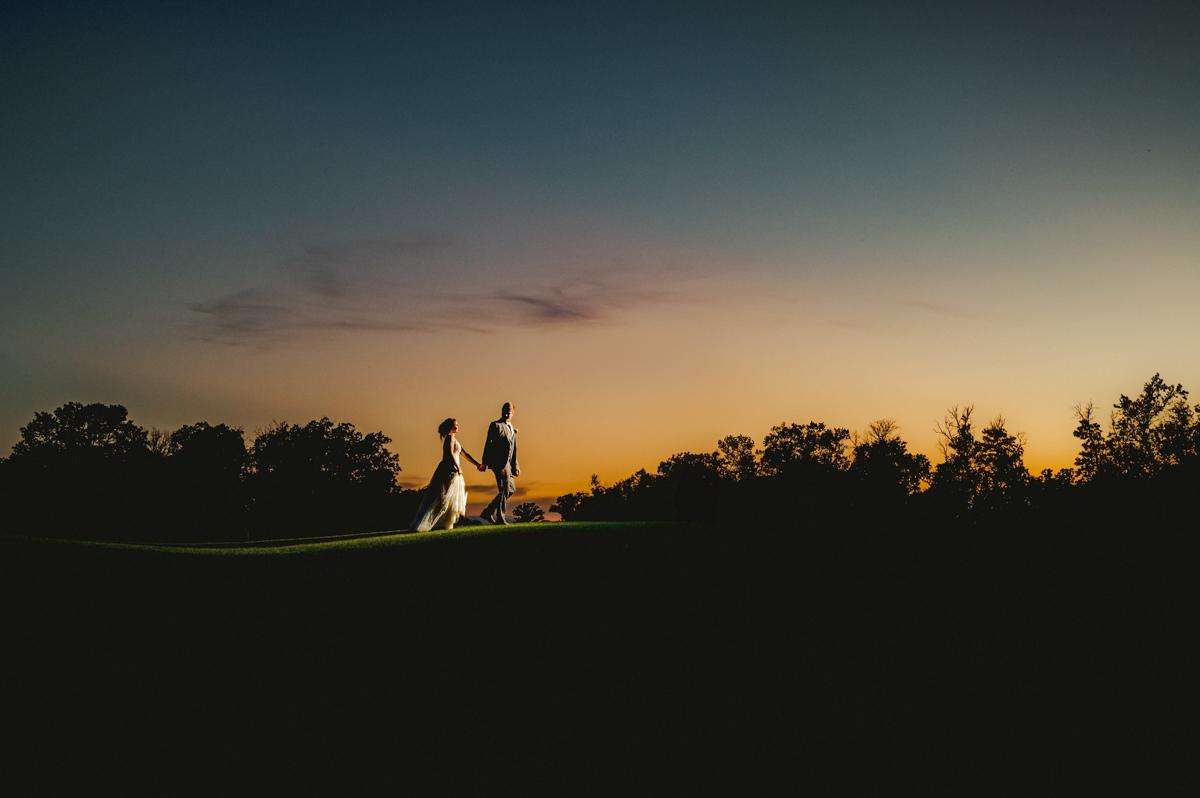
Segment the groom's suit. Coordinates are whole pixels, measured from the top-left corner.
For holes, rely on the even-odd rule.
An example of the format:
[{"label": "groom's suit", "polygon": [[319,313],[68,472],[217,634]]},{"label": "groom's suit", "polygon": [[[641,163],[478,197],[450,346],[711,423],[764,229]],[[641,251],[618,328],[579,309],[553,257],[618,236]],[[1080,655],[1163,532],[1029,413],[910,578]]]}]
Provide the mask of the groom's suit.
[{"label": "groom's suit", "polygon": [[517,490],[513,474],[518,471],[516,430],[507,420],[501,419],[490,424],[482,456],[482,463],[494,473],[497,482],[498,494],[482,513],[486,519],[497,511],[502,519],[506,511],[508,498]]}]

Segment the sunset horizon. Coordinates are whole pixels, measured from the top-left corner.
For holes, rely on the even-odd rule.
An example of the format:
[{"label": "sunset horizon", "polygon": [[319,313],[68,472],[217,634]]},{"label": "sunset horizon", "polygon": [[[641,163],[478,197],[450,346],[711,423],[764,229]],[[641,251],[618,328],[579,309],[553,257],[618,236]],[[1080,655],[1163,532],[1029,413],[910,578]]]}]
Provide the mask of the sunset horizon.
[{"label": "sunset horizon", "polygon": [[[603,484],[611,484],[643,469],[653,474],[660,463],[675,454],[716,452],[718,441],[728,435],[749,435],[759,447],[772,426],[816,422],[847,429],[852,437],[864,434],[871,423],[880,420],[896,421],[896,432],[913,453],[925,455],[935,465],[942,461],[941,438],[936,429],[952,409],[973,408],[972,422],[978,430],[999,417],[1010,432],[1019,436],[1024,444],[1024,463],[1031,474],[1074,468],[1081,442],[1073,435],[1079,419],[1076,410],[1092,402],[1102,426],[1108,426],[1108,412],[1119,395],[1136,395],[1141,384],[1152,375],[1148,374],[1103,400],[1083,399],[1071,405],[1063,415],[1062,445],[1064,453],[1060,459],[1043,459],[1045,450],[1010,415],[973,402],[947,404],[943,414],[933,419],[926,435],[917,435],[895,415],[879,414],[856,425],[846,424],[833,417],[795,415],[755,428],[720,426],[726,417],[715,411],[710,421],[712,429],[681,435],[674,432],[639,443],[644,459],[632,462],[626,453],[633,445],[615,451],[584,447],[561,458],[583,463],[586,472],[578,471],[574,479],[550,480],[538,478],[539,470],[546,467],[546,456],[538,451],[545,435],[550,441],[556,440],[553,430],[531,418],[526,403],[514,401],[518,417],[513,422],[521,430],[523,463],[529,478],[522,480],[515,500],[536,502],[546,510],[561,495],[589,489],[593,475]],[[204,422],[242,428],[248,446],[257,434],[281,423],[302,425],[325,417],[334,423],[352,423],[360,433],[380,432],[392,439],[387,448],[399,456],[401,472],[396,483],[405,490],[419,490],[427,484],[437,460],[426,466],[429,450],[440,447],[436,427],[445,417],[425,419],[429,428],[423,431],[411,417],[392,424],[410,430],[410,438],[400,438],[389,431],[386,421],[377,424],[365,423],[352,417],[325,413],[291,417],[273,416],[260,423],[243,423],[214,415],[180,418],[160,423],[147,423],[135,407],[119,401],[103,399],[99,403],[125,406],[133,423],[168,434],[182,425]],[[468,452],[481,453],[487,425],[500,415],[498,405],[490,415],[483,411],[477,418],[454,415],[463,429],[459,436]],[[465,470],[471,508],[483,507],[495,491],[488,475]],[[604,425],[620,427],[619,418],[601,417],[600,428],[588,429],[585,442],[624,434]],[[68,399],[51,402],[39,411],[50,411],[72,400],[88,405],[92,400]],[[19,438],[14,429],[6,450]],[[1170,374],[1163,376],[1167,383],[1175,382]]]},{"label": "sunset horizon", "polygon": [[114,6],[67,15],[25,8],[3,32],[3,93],[11,120],[0,129],[0,172],[6,185],[2,231],[0,453],[7,453],[32,415],[68,401],[122,403],[139,424],[167,430],[200,420],[258,430],[279,419],[301,424],[324,416],[391,436],[405,487],[421,487],[439,461],[438,422],[458,416],[469,451],[504,401],[517,402],[526,468],[521,491],[544,504],[597,476],[607,484],[682,451],[710,451],[725,434],[764,435],[775,424],[815,420],[856,431],[881,418],[895,419],[912,449],[938,461],[935,427],[949,407],[973,404],[981,423],[999,415],[1025,437],[1029,470],[1070,467],[1078,450],[1073,407],[1092,400],[1102,411],[1157,372],[1186,387],[1200,385],[1194,298],[1200,291],[1200,111],[1192,92],[1200,77],[1200,29],[1195,12],[1137,7],[902,7],[862,2],[833,8],[769,4],[752,10],[663,5],[650,9],[372,9]]}]

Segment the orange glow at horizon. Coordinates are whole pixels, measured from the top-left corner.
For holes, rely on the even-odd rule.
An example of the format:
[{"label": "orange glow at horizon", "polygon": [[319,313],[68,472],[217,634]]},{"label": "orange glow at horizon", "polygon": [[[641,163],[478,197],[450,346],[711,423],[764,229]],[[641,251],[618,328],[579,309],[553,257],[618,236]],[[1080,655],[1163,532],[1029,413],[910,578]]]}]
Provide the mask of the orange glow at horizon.
[{"label": "orange glow at horizon", "polygon": [[[405,335],[323,335],[268,348],[216,348],[204,343],[156,339],[131,358],[97,351],[94,362],[111,362],[96,390],[49,392],[4,432],[8,446],[32,413],[74,399],[125,403],[137,423],[166,429],[201,419],[241,425],[248,436],[275,419],[299,423],[325,415],[391,436],[406,487],[421,487],[429,477],[441,452],[435,426],[448,415],[459,419],[463,445],[473,453],[481,447],[483,431],[505,401],[516,402],[522,470],[519,499],[547,504],[560,494],[586,489],[593,473],[606,485],[683,451],[712,451],[723,435],[747,434],[759,443],[773,424],[815,421],[859,431],[878,418],[894,418],[910,448],[940,462],[934,427],[949,406],[975,404],[978,427],[1003,414],[1009,430],[1026,435],[1026,463],[1031,472],[1070,466],[1077,451],[1072,407],[1092,399],[1102,411],[1122,393],[1134,393],[1156,369],[1169,379],[1197,386],[1199,374],[1179,367],[1190,362],[1183,314],[1163,314],[1155,324],[1162,345],[1121,345],[1122,328],[1090,331],[1095,344],[1080,348],[1072,343],[1081,323],[1075,315],[1044,316],[1045,302],[1034,300],[985,313],[959,312],[954,299],[969,309],[970,298],[945,297],[937,303],[907,301],[919,288],[890,286],[840,297],[828,286],[781,281],[776,289],[731,277],[675,286],[671,300],[638,308],[615,318],[564,326],[532,325],[484,335],[450,324],[443,330]],[[1155,301],[1186,305],[1187,287],[1200,288],[1194,275],[1162,269],[1174,290]],[[472,507],[490,499],[490,475],[467,474]],[[78,366],[88,372],[92,352],[82,352]],[[497,367],[490,354],[497,348],[506,353]],[[1120,302],[1137,301],[1129,291]]]}]

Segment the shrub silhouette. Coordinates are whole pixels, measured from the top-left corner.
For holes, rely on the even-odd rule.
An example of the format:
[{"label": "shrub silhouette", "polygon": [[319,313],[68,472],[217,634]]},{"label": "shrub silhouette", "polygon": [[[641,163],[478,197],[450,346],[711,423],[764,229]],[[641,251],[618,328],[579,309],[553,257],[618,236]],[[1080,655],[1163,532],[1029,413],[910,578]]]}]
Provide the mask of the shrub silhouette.
[{"label": "shrub silhouette", "polygon": [[532,502],[526,502],[518,505],[514,508],[513,515],[516,522],[525,523],[540,522],[545,520],[545,514],[541,507],[536,503]]}]

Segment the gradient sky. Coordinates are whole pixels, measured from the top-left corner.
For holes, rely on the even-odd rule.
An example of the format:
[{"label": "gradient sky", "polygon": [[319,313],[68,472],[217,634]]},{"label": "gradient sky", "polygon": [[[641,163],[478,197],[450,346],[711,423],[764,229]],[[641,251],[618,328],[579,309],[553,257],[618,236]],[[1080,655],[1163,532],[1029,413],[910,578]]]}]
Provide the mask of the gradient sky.
[{"label": "gradient sky", "polygon": [[[437,422],[456,415],[475,449],[502,400],[517,403],[524,488],[536,499],[582,487],[593,472],[608,482],[683,450],[710,450],[722,434],[762,435],[775,423],[816,419],[853,429],[892,416],[915,449],[935,455],[934,425],[948,406],[974,403],[982,421],[1001,412],[1027,439],[1028,466],[1068,466],[1074,456],[1072,406],[1091,399],[1104,408],[1155,373],[1200,392],[1200,12],[1178,3],[926,3],[600,4],[92,3],[6,3],[0,18],[0,451],[6,452],[33,414],[71,400],[124,403],[139,424],[169,428],[201,419],[255,428],[325,415],[392,436],[408,485],[424,483],[438,459]],[[485,499],[480,475],[467,478],[475,499]]]}]

